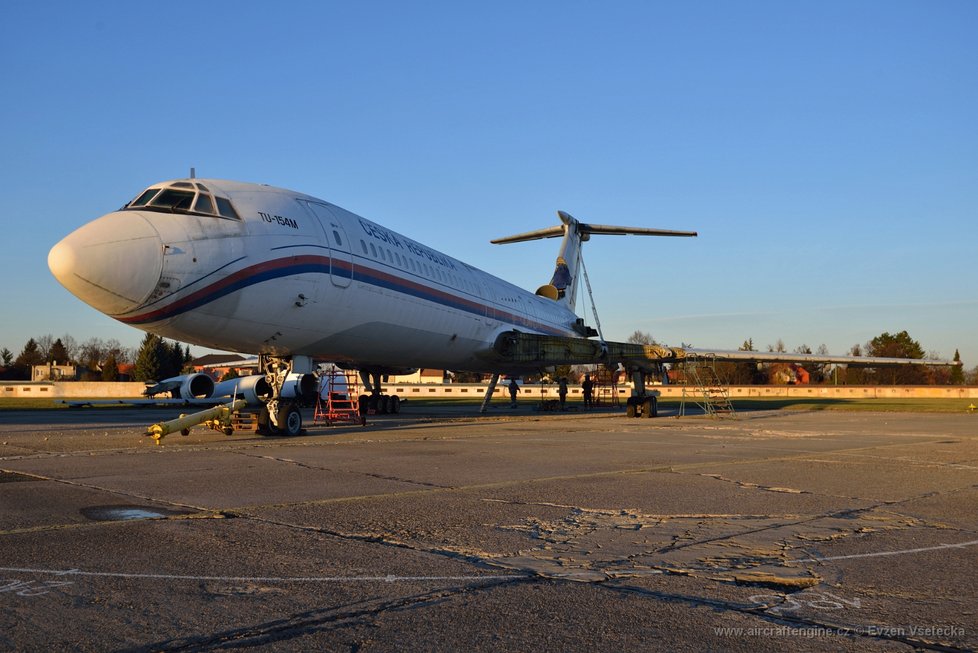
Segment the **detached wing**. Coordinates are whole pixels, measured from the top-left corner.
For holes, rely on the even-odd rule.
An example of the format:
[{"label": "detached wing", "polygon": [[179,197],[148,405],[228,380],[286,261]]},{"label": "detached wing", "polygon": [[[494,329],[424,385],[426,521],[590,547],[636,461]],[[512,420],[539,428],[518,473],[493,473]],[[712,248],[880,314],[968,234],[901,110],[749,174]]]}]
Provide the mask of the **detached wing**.
[{"label": "detached wing", "polygon": [[673,363],[695,358],[705,358],[723,361],[811,363],[828,363],[876,366],[901,365],[932,365],[942,366],[961,365],[956,362],[943,360],[819,355],[815,354],[792,354],[781,352],[762,352],[670,347],[660,345],[611,342],[602,343],[592,339],[525,333],[513,330],[500,334],[491,349],[483,353],[483,358],[505,369],[538,368],[543,366],[585,364],[622,364],[631,369],[641,369],[664,363]]},{"label": "detached wing", "polygon": [[875,366],[923,365],[927,366],[957,366],[959,362],[936,359],[918,359],[900,358],[803,354],[780,352],[774,352],[736,351],[694,348],[685,348],[680,350],[688,357],[708,358],[721,361],[775,362],[796,363],[822,363]]}]

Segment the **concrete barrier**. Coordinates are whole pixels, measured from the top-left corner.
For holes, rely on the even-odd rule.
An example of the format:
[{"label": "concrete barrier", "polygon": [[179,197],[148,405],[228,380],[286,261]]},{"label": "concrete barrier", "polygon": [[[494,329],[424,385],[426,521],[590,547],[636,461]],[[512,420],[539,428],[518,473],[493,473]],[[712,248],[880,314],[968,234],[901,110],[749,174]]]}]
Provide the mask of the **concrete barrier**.
[{"label": "concrete barrier", "polygon": [[[729,386],[730,399],[763,398],[860,399],[933,398],[978,399],[978,386]],[[483,398],[487,389],[487,384],[428,384],[408,385],[385,385],[385,392],[405,398],[445,397],[463,398],[468,397]],[[558,398],[557,385],[526,384],[521,386],[520,398]],[[617,394],[620,400],[632,395],[632,384],[622,384],[613,389],[607,386],[598,386],[595,390],[595,398],[601,400]],[[662,398],[682,398],[684,387],[680,385],[665,386],[650,386],[648,390],[657,390]],[[568,400],[582,400],[583,393],[579,386],[568,388]],[[495,388],[494,397],[509,397],[508,388],[502,384]],[[687,397],[696,393],[695,388],[687,387]]]},{"label": "concrete barrier", "polygon": [[65,382],[0,382],[0,398],[50,398],[54,399],[71,398],[134,398],[141,397],[146,385],[141,382],[85,382],[79,381]]},{"label": "concrete barrier", "polygon": [[[729,386],[730,399],[763,398],[856,399],[917,399],[924,398],[947,399],[978,399],[978,386],[823,386],[796,385],[792,386]],[[141,398],[146,384],[139,382],[0,382],[0,399],[7,398]],[[488,384],[389,384],[384,386],[385,392],[407,399],[440,398],[483,399]],[[558,399],[557,385],[521,384],[520,399]],[[608,386],[598,386],[595,390],[595,398],[600,401],[607,400],[616,394],[620,400],[632,395],[632,384],[622,384],[613,389]],[[682,398],[683,385],[649,387],[659,392],[662,398]],[[578,386],[570,386],[567,398],[572,401],[582,401],[582,389]],[[495,388],[494,397],[509,398],[508,388],[502,383]],[[695,389],[687,387],[687,396],[695,395]]]}]

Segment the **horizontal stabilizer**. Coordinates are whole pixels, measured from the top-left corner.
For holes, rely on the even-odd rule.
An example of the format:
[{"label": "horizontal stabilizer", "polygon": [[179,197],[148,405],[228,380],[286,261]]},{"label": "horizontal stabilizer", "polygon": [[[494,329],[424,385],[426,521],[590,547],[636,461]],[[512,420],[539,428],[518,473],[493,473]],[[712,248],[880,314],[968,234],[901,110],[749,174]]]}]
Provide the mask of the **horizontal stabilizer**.
[{"label": "horizontal stabilizer", "polygon": [[613,235],[642,235],[676,237],[696,237],[698,234],[694,231],[686,231],[636,227],[630,227],[607,225],[585,224],[581,224],[580,229],[583,233],[590,234]]},{"label": "horizontal stabilizer", "polygon": [[559,237],[564,235],[564,228],[560,226],[554,226],[546,228],[506,237],[496,239],[489,241],[493,244],[506,244],[541,239]]},{"label": "horizontal stabilizer", "polygon": [[553,238],[565,235],[567,227],[575,226],[578,234],[585,240],[592,234],[611,235],[635,235],[681,237],[694,237],[698,235],[696,231],[686,231],[639,227],[591,224],[580,222],[566,212],[558,210],[558,215],[564,226],[555,226],[492,240],[492,244],[506,244],[548,238]]}]

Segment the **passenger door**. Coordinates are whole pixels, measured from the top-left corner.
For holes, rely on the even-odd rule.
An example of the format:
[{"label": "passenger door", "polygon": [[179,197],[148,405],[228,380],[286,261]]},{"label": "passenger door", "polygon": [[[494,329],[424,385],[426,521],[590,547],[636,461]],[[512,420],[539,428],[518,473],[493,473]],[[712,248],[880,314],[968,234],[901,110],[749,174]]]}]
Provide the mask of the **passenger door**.
[{"label": "passenger door", "polygon": [[349,240],[341,222],[326,205],[312,202],[303,202],[309,211],[315,215],[323,230],[325,240],[330,250],[330,277],[333,284],[339,287],[346,287],[350,285],[353,275],[353,263]]}]

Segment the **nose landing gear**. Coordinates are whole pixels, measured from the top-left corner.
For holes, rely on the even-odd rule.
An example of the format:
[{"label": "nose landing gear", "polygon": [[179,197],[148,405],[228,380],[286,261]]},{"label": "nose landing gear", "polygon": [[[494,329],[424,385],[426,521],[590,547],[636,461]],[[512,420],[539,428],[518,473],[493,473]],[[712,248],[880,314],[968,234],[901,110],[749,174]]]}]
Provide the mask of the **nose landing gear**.
[{"label": "nose landing gear", "polygon": [[[309,400],[309,387],[317,388],[318,384],[312,374],[312,360],[305,356],[281,357],[263,354],[258,357],[261,368],[271,389],[271,394],[258,417],[258,433],[263,435],[284,436],[297,436],[303,433],[303,418],[300,410],[304,402]],[[315,399],[315,391],[310,398]]]},{"label": "nose landing gear", "polygon": [[258,419],[258,433],[263,435],[276,436],[297,436],[303,434],[303,420],[299,404],[295,402],[279,402],[278,410],[274,413],[276,420],[272,420],[271,402],[261,409]]}]

